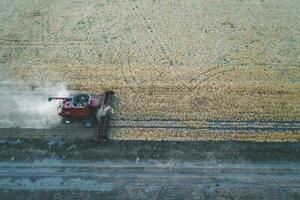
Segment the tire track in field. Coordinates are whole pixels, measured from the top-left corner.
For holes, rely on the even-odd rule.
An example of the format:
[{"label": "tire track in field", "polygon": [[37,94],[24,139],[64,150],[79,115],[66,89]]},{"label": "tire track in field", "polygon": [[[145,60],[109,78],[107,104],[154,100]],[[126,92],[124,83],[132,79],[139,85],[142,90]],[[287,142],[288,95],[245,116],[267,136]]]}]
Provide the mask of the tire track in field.
[{"label": "tire track in field", "polygon": [[[155,41],[159,48],[159,49],[168,61],[169,63],[168,67],[174,67],[174,61],[172,60],[170,55],[174,54],[173,53],[173,52],[167,43],[159,37],[159,33],[160,35],[162,31],[163,30],[157,31],[159,28],[154,23],[150,24],[149,20],[144,16],[142,12],[137,12],[135,8],[134,11],[136,18],[139,18],[142,23],[143,25],[144,23],[144,27],[148,28],[149,31],[143,29],[145,33],[149,36],[149,37],[151,41],[151,37],[154,42]],[[190,89],[189,85],[188,85],[184,82],[182,82],[182,85],[186,88]],[[155,72],[156,70],[161,76],[161,72],[154,67]],[[133,8],[137,6],[136,5],[132,3],[131,4]],[[179,74],[178,75],[177,77],[179,81],[181,78]],[[176,70],[176,68],[172,68],[172,70]],[[166,49],[168,49],[168,53],[167,51]],[[156,35],[157,37],[154,36]]]},{"label": "tire track in field", "polygon": [[[200,75],[197,75],[197,77],[202,76],[208,74],[207,77],[204,78],[197,83],[193,86],[191,86],[185,83],[182,83],[188,90],[193,91],[202,83],[207,81],[219,75],[224,75],[224,73],[227,73],[235,70],[235,67],[232,67],[232,69],[224,70],[210,74],[210,72],[212,72],[221,68],[221,67],[219,64],[217,67],[213,67],[205,71],[200,73]],[[174,53],[169,46],[165,41],[160,39],[162,37],[152,37],[157,43],[162,50],[163,54],[166,56],[167,56],[170,61],[170,66],[174,66],[174,62],[171,59],[170,55],[173,53]],[[139,17],[145,26],[146,27],[148,27],[150,29],[150,34],[149,31],[144,31],[146,32],[150,35],[148,36],[153,36],[151,33],[156,33],[157,36],[163,32],[160,28],[160,31],[157,31],[159,28],[160,27],[152,23],[151,25],[148,20],[146,18],[142,13],[138,13],[136,12]],[[189,26],[185,21],[181,19],[182,23],[183,22],[188,28]],[[163,46],[163,45],[168,49],[168,54]],[[195,80],[198,78],[193,78],[190,80]],[[178,76],[178,79],[182,78]],[[133,4],[133,6],[137,6],[135,5]]]},{"label": "tire track in field", "polygon": [[[147,30],[143,29],[145,32],[145,34],[146,32],[151,40],[151,37],[153,41],[155,41],[159,48],[162,53],[168,61],[169,62],[169,66],[174,66],[174,64],[169,54],[173,52],[167,52],[163,45],[163,43],[160,39],[159,37],[154,37],[153,33],[155,33],[155,31],[158,36],[157,31],[156,32],[153,25],[150,25],[149,21],[147,19],[142,13],[137,11],[137,9],[133,9],[135,10],[135,16],[141,21],[145,28],[148,28],[149,31],[145,31]],[[130,2],[132,8],[136,8],[137,6],[134,2]]]},{"label": "tire track in field", "polygon": [[[215,67],[212,67],[204,71],[195,76],[197,77],[193,77],[190,79],[190,83],[195,82],[197,83],[193,86],[187,87],[190,91],[194,91],[199,85],[200,84],[209,80],[210,79],[211,79],[218,75],[233,71],[234,69],[236,67],[232,66],[233,69],[223,70],[219,72],[218,70],[225,65],[219,64]],[[182,18],[186,16],[187,15],[183,15],[183,17],[177,17],[177,20],[182,22],[187,28],[189,30],[191,26],[187,21],[192,21],[190,20],[185,20]],[[203,54],[196,48],[194,48],[194,52],[195,50],[199,55]],[[184,9],[183,6],[180,5],[182,4],[179,4],[180,8],[183,12]],[[204,76],[203,78],[201,77]],[[199,79],[200,77],[200,81]],[[216,71],[218,72],[215,72]]]},{"label": "tire track in field", "polygon": [[[135,88],[136,87],[133,87],[131,83],[132,81],[128,80],[128,78],[126,74],[125,75],[126,69],[126,65],[128,68],[128,61],[127,63],[128,58],[125,59],[125,55],[126,56],[128,57],[128,53],[126,50],[127,49],[125,45],[125,40],[124,35],[126,34],[122,32],[118,34],[116,35],[118,35],[116,39],[120,39],[119,44],[117,51],[115,51],[115,54],[116,56],[119,60],[119,66],[121,70],[122,77],[125,84],[133,93],[135,93],[137,92]],[[124,26],[127,27],[127,18],[124,19],[124,15],[123,17],[122,14],[119,14],[118,22],[126,25]],[[112,7],[116,7],[119,6],[114,3],[111,3]],[[133,76],[131,71],[130,70],[130,74],[131,78]],[[134,82],[137,84],[136,81],[133,81]],[[125,61],[126,59],[126,63],[125,65]],[[125,49],[125,52],[124,51],[123,49]],[[125,23],[124,21],[125,19]],[[134,78],[133,80],[135,80]]]},{"label": "tire track in field", "polygon": [[201,124],[197,121],[192,121],[186,122],[182,121],[168,120],[163,121],[161,120],[133,120],[129,121],[125,120],[111,120],[109,127],[113,128],[164,128],[169,129],[167,128],[188,129],[197,129],[202,130],[200,129],[221,130],[233,130],[231,131],[240,130],[254,130],[261,131],[259,130],[281,131],[296,130],[294,131],[300,130],[300,121],[283,121],[279,122],[273,121],[218,121],[209,121]]},{"label": "tire track in field", "polygon": [[[146,47],[144,52],[148,55],[145,57],[149,63],[151,67],[152,68],[157,72],[159,77],[162,78],[163,78],[162,76],[162,72],[158,70],[156,66],[153,64],[152,59],[154,57],[154,53],[152,54]],[[148,39],[145,39],[144,41],[146,44],[147,45],[150,47],[154,46],[151,44],[153,43],[150,43]],[[146,31],[145,30],[143,27],[141,27],[142,31],[148,35],[150,36],[150,34]],[[140,18],[136,15],[138,14],[133,13],[135,14],[133,14],[135,18]]]}]

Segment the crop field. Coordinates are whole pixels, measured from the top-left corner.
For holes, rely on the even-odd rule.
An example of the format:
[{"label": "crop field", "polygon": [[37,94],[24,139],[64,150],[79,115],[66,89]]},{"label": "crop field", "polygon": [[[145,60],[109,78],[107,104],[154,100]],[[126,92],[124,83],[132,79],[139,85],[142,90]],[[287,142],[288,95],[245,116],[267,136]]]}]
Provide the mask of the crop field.
[{"label": "crop field", "polygon": [[[180,121],[186,125],[200,128],[213,121],[252,122],[259,121],[297,123],[300,119],[300,4],[293,0],[282,1],[278,0],[228,1],[215,0],[211,1],[199,0],[175,1],[171,0],[112,0],[102,1],[88,0],[84,1],[76,0],[46,1],[36,0],[12,1],[6,0],[0,2],[0,58],[1,80],[8,82],[19,82],[27,87],[48,87],[52,85],[64,83],[71,90],[82,90],[97,94],[107,89],[115,90],[116,96],[114,120],[161,120]],[[261,132],[239,137],[244,131],[212,135],[200,131],[180,135],[189,139],[236,139],[241,138],[262,141],[268,140],[283,141],[299,141],[300,133],[299,129],[273,134]],[[171,130],[127,129],[123,135],[120,131],[111,131],[111,137],[115,139],[146,139],[158,139],[167,138]],[[170,135],[172,139],[181,140],[179,136]],[[149,131],[153,136],[144,133]]]},{"label": "crop field", "polygon": [[[112,0],[0,0],[0,199],[153,199],[300,199],[300,0]],[[68,97],[79,92],[88,92],[97,99],[106,90],[114,90],[115,96],[108,99],[113,111],[103,135],[107,140],[95,140],[102,126],[87,128],[82,126],[84,120],[76,120],[70,125],[62,124],[57,101],[48,102],[48,97]]]}]

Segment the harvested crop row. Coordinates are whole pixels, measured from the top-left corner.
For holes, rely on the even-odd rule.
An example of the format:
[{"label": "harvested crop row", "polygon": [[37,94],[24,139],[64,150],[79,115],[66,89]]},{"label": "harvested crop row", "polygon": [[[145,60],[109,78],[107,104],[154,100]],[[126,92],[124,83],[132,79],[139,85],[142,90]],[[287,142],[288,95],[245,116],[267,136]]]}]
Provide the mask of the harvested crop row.
[{"label": "harvested crop row", "polygon": [[152,130],[135,128],[137,129],[130,129],[112,130],[110,134],[110,139],[117,140],[135,140],[158,141],[206,141],[210,140],[217,141],[229,140],[238,141],[244,141],[267,142],[294,142],[300,140],[300,132],[286,132],[282,133],[274,132],[267,132],[253,133],[237,131],[238,132],[215,132],[202,130],[200,131],[186,130],[158,129]]}]

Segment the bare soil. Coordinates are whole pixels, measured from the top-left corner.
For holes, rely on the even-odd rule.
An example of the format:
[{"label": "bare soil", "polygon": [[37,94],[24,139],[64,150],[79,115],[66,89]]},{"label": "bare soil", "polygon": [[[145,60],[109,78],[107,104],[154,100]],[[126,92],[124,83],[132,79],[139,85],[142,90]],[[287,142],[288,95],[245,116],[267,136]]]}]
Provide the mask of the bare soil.
[{"label": "bare soil", "polygon": [[300,143],[263,143],[241,142],[111,142],[103,144],[98,144],[93,141],[77,141],[9,140],[1,142],[0,182],[2,199],[38,199],[43,198],[66,199],[80,198],[89,199],[210,199],[222,198],[229,199],[235,198],[252,199],[295,199],[299,198]]}]

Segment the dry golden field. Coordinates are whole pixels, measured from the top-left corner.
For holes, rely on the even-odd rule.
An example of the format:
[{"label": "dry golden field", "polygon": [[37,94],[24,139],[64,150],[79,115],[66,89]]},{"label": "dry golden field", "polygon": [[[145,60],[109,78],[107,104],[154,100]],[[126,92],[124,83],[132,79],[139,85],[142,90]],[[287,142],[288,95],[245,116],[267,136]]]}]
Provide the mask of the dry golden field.
[{"label": "dry golden field", "polygon": [[[300,121],[300,4],[294,0],[253,0],[249,1],[193,0],[180,1],[166,0],[116,0],[98,1],[94,0],[28,1],[6,0],[0,2],[0,55],[1,79],[5,81],[20,81],[29,86],[34,85],[47,86],[58,83],[65,83],[69,89],[84,90],[97,94],[107,89],[113,89],[117,95],[115,119],[165,119],[181,120],[187,123],[195,123],[199,126],[207,121],[213,120],[256,121]],[[285,137],[299,138],[299,134],[291,134],[287,133]],[[229,138],[242,138],[232,134]],[[162,132],[157,137],[165,137]]]}]

